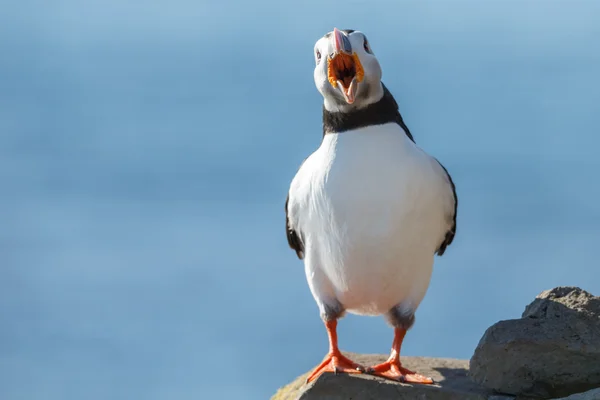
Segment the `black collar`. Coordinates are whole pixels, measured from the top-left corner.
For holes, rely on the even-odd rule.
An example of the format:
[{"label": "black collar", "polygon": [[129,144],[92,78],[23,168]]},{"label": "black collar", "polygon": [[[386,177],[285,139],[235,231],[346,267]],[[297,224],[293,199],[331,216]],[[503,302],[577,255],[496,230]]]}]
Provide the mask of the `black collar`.
[{"label": "black collar", "polygon": [[331,112],[323,108],[323,135],[330,133],[337,133],[355,129],[366,126],[377,125],[393,122],[397,123],[403,129],[410,140],[414,142],[412,135],[404,122],[398,109],[398,105],[393,96],[383,83],[381,83],[384,91],[384,95],[378,102],[371,104],[366,107],[348,112]]}]

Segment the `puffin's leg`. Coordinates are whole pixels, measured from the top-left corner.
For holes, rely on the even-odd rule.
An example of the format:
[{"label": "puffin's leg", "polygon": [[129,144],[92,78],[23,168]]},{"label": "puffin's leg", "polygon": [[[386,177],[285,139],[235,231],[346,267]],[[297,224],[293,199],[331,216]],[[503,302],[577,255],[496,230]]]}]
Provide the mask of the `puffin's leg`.
[{"label": "puffin's leg", "polygon": [[389,322],[391,322],[395,329],[395,333],[390,356],[386,362],[367,368],[367,373],[402,382],[413,383],[430,384],[434,383],[432,379],[416,373],[403,367],[400,360],[401,346],[407,330],[411,327],[414,322],[414,314],[407,315],[398,311],[398,307],[388,313],[387,317]]},{"label": "puffin's leg", "polygon": [[317,366],[309,376],[306,382],[309,383],[325,372],[344,373],[360,373],[364,371],[364,368],[343,355],[338,348],[336,326],[337,328],[337,319],[329,320],[324,322],[329,336],[329,351],[322,362],[322,363]]},{"label": "puffin's leg", "polygon": [[308,377],[306,382],[308,383],[314,380],[324,372],[345,373],[360,373],[364,372],[364,367],[356,363],[343,355],[338,347],[337,330],[337,320],[343,313],[342,307],[331,308],[323,305],[323,310],[321,314],[326,327],[329,339],[329,351],[322,362],[313,371]]}]

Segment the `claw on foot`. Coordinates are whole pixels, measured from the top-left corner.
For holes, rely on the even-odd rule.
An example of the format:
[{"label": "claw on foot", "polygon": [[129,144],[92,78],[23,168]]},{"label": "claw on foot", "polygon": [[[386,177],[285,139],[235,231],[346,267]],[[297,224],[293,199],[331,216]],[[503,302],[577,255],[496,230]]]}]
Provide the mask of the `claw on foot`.
[{"label": "claw on foot", "polygon": [[325,372],[332,372],[336,374],[341,373],[360,373],[364,372],[364,368],[346,357],[339,352],[330,352],[319,366],[317,366],[309,376],[306,382],[309,383]]},{"label": "claw on foot", "polygon": [[383,363],[369,368],[368,368],[366,372],[374,375],[401,382],[408,383],[429,384],[433,384],[434,382],[431,378],[423,376],[401,366],[399,359],[390,359]]}]

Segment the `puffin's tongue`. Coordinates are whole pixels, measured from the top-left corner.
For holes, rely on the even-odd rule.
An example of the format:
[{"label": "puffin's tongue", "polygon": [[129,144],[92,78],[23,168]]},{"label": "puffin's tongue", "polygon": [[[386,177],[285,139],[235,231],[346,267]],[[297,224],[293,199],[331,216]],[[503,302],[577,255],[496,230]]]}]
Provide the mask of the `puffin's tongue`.
[{"label": "puffin's tongue", "polygon": [[354,77],[350,83],[350,84],[347,88],[341,80],[338,80],[337,83],[344,96],[346,101],[349,105],[353,103],[355,99],[356,89],[356,77]]},{"label": "puffin's tongue", "polygon": [[351,83],[354,79],[354,76],[352,75],[346,75],[341,79],[345,87],[349,88]]}]

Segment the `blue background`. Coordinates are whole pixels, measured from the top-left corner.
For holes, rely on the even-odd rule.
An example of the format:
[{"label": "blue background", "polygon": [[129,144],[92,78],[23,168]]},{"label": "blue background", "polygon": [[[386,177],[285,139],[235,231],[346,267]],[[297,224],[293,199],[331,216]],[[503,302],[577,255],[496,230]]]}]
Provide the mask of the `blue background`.
[{"label": "blue background", "polygon": [[[0,35],[0,398],[7,400],[268,398],[277,388],[316,365],[327,351],[326,335],[304,277],[302,264],[286,246],[283,206],[289,183],[302,160],[320,144],[322,100],[313,84],[313,44],[334,26],[365,31],[383,68],[384,80],[400,104],[402,113],[418,144],[445,163],[456,183],[460,202],[457,240],[436,263],[432,283],[403,349],[405,355],[469,358],[486,327],[501,319],[516,318],[540,291],[559,285],[576,285],[600,295],[598,256],[600,237],[600,133],[600,3],[596,1],[314,1],[296,2],[258,1],[23,1],[2,3]],[[388,353],[393,333],[381,318],[348,316],[339,323],[340,343],[346,351]]]}]

